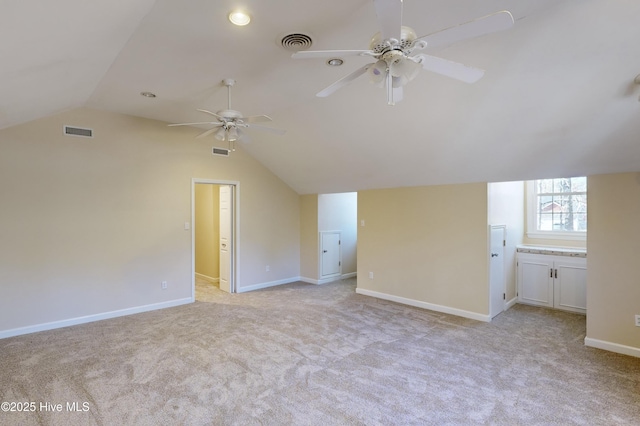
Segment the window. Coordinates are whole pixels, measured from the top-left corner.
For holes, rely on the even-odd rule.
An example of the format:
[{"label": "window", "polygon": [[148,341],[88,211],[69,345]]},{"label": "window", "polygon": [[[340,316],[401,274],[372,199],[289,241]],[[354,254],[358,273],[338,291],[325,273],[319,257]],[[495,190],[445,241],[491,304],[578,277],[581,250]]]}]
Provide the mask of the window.
[{"label": "window", "polygon": [[574,177],[572,178],[544,179],[528,182],[528,236],[535,238],[586,239],[587,223],[587,177]]}]

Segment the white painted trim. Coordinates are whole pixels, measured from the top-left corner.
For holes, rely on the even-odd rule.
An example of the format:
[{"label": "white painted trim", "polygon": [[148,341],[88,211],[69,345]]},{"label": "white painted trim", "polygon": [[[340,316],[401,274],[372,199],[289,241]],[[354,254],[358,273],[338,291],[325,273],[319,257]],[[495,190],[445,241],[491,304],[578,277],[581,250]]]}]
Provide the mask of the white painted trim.
[{"label": "white painted trim", "polygon": [[193,297],[178,299],[169,301],[129,308],[97,314],[39,324],[2,331],[0,331],[0,339],[27,334],[43,331],[50,330],[92,322],[135,314],[177,306],[195,302]]},{"label": "white painted trim", "polygon": [[471,319],[484,322],[490,322],[490,315],[485,315],[473,312],[450,307],[430,303],[421,301],[369,290],[360,288],[356,288],[356,293],[377,298],[391,301],[407,305],[421,308],[444,313]]},{"label": "white painted trim", "polygon": [[344,279],[353,278],[357,276],[357,272],[350,272],[352,273],[347,273],[342,275],[341,278]]},{"label": "white painted trim", "polygon": [[343,279],[342,275],[337,274],[329,277],[318,280],[318,279],[309,278],[305,277],[301,277],[300,280],[301,281],[312,284],[319,285],[326,284],[331,282],[338,281]]},{"label": "white painted trim", "polygon": [[233,208],[234,212],[233,237],[233,244],[232,267],[233,280],[231,292],[237,292],[240,284],[240,191],[240,181],[233,181],[198,178],[191,178],[191,252],[192,268],[191,272],[192,282],[192,297],[195,301],[195,207],[195,184],[199,183],[221,185],[230,185],[234,187],[233,194]]},{"label": "white painted trim", "polygon": [[507,302],[505,306],[505,311],[513,307],[517,302],[517,297],[514,297],[514,298]]},{"label": "white painted trim", "polygon": [[195,276],[199,278],[207,281],[213,283],[217,283],[219,282],[219,278],[215,278],[202,274],[196,272],[195,275]]},{"label": "white painted trim", "polygon": [[301,281],[301,277],[293,277],[290,278],[279,280],[268,282],[261,283],[245,287],[237,288],[237,293],[242,293],[271,287]]},{"label": "white painted trim", "polygon": [[584,342],[586,346],[604,350],[640,358],[640,348],[633,347],[610,342],[591,338],[585,336]]}]

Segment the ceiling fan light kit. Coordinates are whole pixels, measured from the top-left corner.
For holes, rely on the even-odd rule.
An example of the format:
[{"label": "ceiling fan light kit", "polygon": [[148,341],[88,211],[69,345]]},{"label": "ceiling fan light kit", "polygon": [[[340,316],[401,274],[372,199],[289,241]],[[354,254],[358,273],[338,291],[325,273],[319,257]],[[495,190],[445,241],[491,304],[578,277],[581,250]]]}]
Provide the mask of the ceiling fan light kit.
[{"label": "ceiling fan light kit", "polygon": [[355,80],[366,72],[371,82],[380,87],[387,87],[387,103],[392,106],[403,97],[403,86],[416,77],[420,68],[469,83],[477,82],[483,75],[485,71],[445,59],[424,54],[411,55],[415,49],[421,50],[429,47],[449,45],[456,42],[507,29],[514,25],[513,17],[509,11],[501,11],[418,38],[413,28],[402,26],[402,0],[373,0],[381,31],[377,32],[371,39],[368,50],[299,51],[293,54],[292,58],[334,58],[348,56],[366,56],[377,60],[356,70],[317,93],[317,97],[326,97]]},{"label": "ceiling fan light kit", "polygon": [[228,97],[227,109],[219,111],[215,113],[204,109],[198,109],[196,110],[213,116],[217,119],[214,121],[169,124],[168,126],[185,126],[212,125],[212,128],[199,134],[196,138],[202,138],[213,134],[216,139],[229,142],[229,151],[235,151],[235,142],[243,138],[243,134],[240,129],[248,128],[252,128],[256,130],[265,131],[280,135],[285,134],[284,130],[258,125],[253,123],[257,122],[272,121],[270,117],[263,115],[250,116],[244,117],[241,112],[231,109],[231,87],[235,85],[236,81],[230,78],[222,79],[222,84],[227,87],[227,99]]}]

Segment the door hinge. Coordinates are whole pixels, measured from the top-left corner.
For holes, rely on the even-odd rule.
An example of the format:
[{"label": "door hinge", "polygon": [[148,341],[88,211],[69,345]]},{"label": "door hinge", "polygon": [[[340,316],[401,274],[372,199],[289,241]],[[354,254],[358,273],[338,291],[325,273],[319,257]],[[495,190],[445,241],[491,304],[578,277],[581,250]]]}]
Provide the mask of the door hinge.
[{"label": "door hinge", "polygon": [[503,293],[503,300],[506,300],[506,293]]}]

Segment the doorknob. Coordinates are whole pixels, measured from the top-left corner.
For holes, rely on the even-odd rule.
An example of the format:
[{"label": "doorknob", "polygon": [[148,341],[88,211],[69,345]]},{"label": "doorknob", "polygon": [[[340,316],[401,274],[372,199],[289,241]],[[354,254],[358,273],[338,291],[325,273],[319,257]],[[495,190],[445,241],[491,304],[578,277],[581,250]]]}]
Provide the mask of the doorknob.
[{"label": "doorknob", "polygon": [[222,247],[226,247],[226,244],[224,243],[223,242]]},{"label": "doorknob", "polygon": [[323,250],[323,253],[326,253],[327,251],[328,250]]},{"label": "doorknob", "polygon": [[498,255],[498,253],[491,253],[491,257],[497,257]]}]

